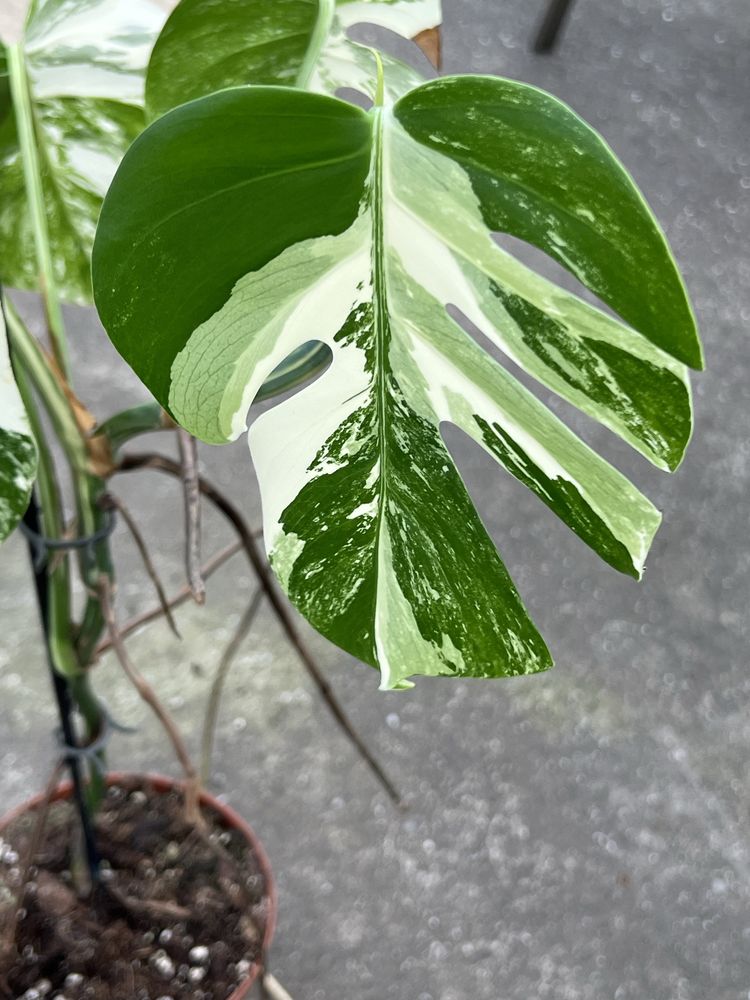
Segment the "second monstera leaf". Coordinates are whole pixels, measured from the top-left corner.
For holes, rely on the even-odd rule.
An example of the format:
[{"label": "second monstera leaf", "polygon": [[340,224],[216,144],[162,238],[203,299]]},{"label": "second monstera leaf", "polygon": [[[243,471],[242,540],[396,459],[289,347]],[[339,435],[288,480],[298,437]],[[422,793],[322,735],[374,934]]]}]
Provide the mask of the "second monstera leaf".
[{"label": "second monstera leaf", "polygon": [[[6,285],[33,290],[39,289],[39,265],[32,222],[34,207],[29,205],[17,115],[23,115],[29,136],[35,144],[53,277],[61,298],[84,303],[91,300],[90,252],[102,199],[122,155],[144,126],[143,98],[145,69],[152,46],[166,15],[158,0],[35,0],[28,15],[23,43],[8,54],[0,42],[0,278]],[[10,72],[15,64],[15,88]]]},{"label": "second monstera leaf", "polygon": [[[230,86],[253,84],[295,86],[331,94],[344,87],[359,89],[374,98],[375,61],[372,51],[347,38],[346,29],[361,23],[375,24],[418,42],[435,64],[439,61],[439,27],[441,20],[441,0],[274,0],[273,4],[265,0],[180,0],[156,43],[148,69],[147,102],[152,114],[161,114],[182,103]],[[397,96],[422,81],[418,73],[395,58],[382,54],[388,93]]]},{"label": "second monstera leaf", "polygon": [[[461,427],[616,569],[638,577],[661,515],[632,484],[584,444],[452,319],[445,307],[453,304],[516,364],[619,435],[660,467],[675,468],[690,436],[691,410],[685,364],[700,366],[700,348],[686,294],[663,235],[628,175],[599,137],[565,106],[534,88],[494,78],[464,77],[425,83],[389,107],[367,112],[332,98],[273,87],[234,88],[185,105],[156,122],[128,152],[105,202],[94,251],[94,285],[99,312],[115,345],[176,420],[206,442],[228,442],[244,432],[251,403],[267,375],[299,345],[314,338],[329,345],[333,363],[318,380],[256,419],[248,435],[262,490],[266,544],[272,565],[290,598],[321,633],[381,671],[383,687],[402,687],[410,674],[500,676],[544,670],[552,662],[466,492],[439,431],[443,420]],[[547,251],[623,317],[622,323],[530,271],[495,244],[491,231],[511,233]]]}]

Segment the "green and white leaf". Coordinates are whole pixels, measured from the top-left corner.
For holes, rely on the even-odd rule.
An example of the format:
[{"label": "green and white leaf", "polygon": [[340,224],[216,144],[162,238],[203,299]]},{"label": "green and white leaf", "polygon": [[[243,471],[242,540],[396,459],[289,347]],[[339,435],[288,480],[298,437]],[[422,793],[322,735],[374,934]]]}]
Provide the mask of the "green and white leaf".
[{"label": "green and white leaf", "polygon": [[[447,305],[457,306],[509,358],[665,469],[677,465],[690,435],[691,403],[684,361],[700,365],[700,348],[687,296],[663,235],[631,179],[599,137],[564,105],[534,88],[496,78],[468,77],[437,80],[419,87],[388,108],[366,112],[334,99],[282,88],[235,88],[185,105],[154,123],[127,154],[105,201],[93,258],[97,306],[115,345],[180,424],[208,442],[230,441],[245,431],[250,405],[270,372],[311,337],[329,346],[333,361],[321,378],[254,420],[248,436],[262,491],[266,545],[272,565],[289,596],[317,629],[359,658],[380,668],[383,687],[402,687],[411,674],[501,676],[545,670],[552,662],[466,492],[440,434],[444,421],[458,426],[550,508],[603,559],[622,572],[638,577],[661,515],[634,486],[572,433],[449,315]],[[540,277],[497,246],[491,235],[496,229],[524,238],[556,258],[628,321],[629,326]]]},{"label": "green and white leaf", "polygon": [[[346,37],[348,29],[363,22],[384,27],[410,40],[441,23],[441,0],[274,0],[273,4],[265,0],[181,0],[170,16],[154,48],[147,75],[147,102],[150,112],[157,116],[183,103],[230,86],[256,84],[306,87],[322,93],[335,94],[339,88],[355,88],[374,98],[377,73],[372,51]],[[387,94],[394,99],[423,81],[421,76],[404,62],[382,53]]]},{"label": "green and white leaf", "polygon": [[10,360],[3,313],[0,308],[0,542],[4,540],[13,530],[26,511],[35,479],[37,460],[36,446],[31,433],[26,412],[13,376]]},{"label": "green and white leaf", "polygon": [[[73,302],[91,301],[90,253],[101,202],[122,155],[144,126],[144,76],[150,50],[167,14],[156,0],[36,0],[28,15],[22,47],[31,97],[33,124],[39,153],[47,223],[55,277],[61,296]],[[7,285],[28,289],[39,288],[38,269],[17,128],[12,104],[6,52],[0,44],[0,277]]]}]

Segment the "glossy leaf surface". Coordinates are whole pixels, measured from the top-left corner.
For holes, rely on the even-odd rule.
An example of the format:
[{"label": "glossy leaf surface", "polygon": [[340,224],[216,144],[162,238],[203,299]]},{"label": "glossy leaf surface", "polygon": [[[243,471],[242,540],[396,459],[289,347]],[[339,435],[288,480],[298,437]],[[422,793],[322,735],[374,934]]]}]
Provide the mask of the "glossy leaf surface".
[{"label": "glossy leaf surface", "polygon": [[[271,370],[311,337],[329,346],[333,363],[318,380],[256,419],[248,435],[262,490],[266,544],[272,564],[290,597],[320,632],[381,671],[383,687],[400,687],[411,674],[498,676],[538,671],[551,665],[549,656],[472,504],[439,432],[443,421],[461,427],[616,569],[638,577],[661,515],[634,486],[577,438],[446,312],[454,304],[510,359],[666,469],[677,465],[691,431],[690,395],[683,360],[701,360],[692,313],[665,239],[634,185],[605,144],[572,111],[536,89],[499,79],[469,77],[438,80],[419,87],[391,107],[365,112],[338,100],[282,88],[236,88],[185,105],[156,122],[126,155],[104,206],[93,259],[97,306],[114,344],[178,421],[207,442],[229,441],[244,433],[250,404]],[[553,255],[635,325],[628,326],[537,275],[497,246],[490,233],[498,229],[522,237]]]},{"label": "glossy leaf surface", "polygon": [[29,427],[28,420],[11,368],[3,314],[0,308],[0,543],[11,533],[25,512],[28,505],[36,473],[37,456],[35,444]]},{"label": "glossy leaf surface", "polygon": [[[167,14],[155,0],[38,0],[31,8],[26,25],[23,50],[31,98],[33,125],[39,154],[47,222],[56,282],[62,297],[76,302],[90,302],[90,253],[101,202],[122,155],[144,126],[143,99],[145,67],[154,41]],[[26,194],[17,125],[12,105],[7,58],[0,44],[0,277],[8,285],[28,289],[38,288],[38,272],[33,231]]]},{"label": "glossy leaf surface", "polygon": [[[431,52],[437,51],[433,31],[441,24],[441,0],[273,0],[231,0],[181,0],[170,16],[154,48],[147,79],[147,101],[150,111],[157,116],[180,104],[230,86],[252,84],[299,86],[330,94],[343,87],[356,88],[374,97],[375,63],[370,50],[348,39],[346,30],[356,24],[367,23],[385,27],[406,38],[415,38]],[[387,86],[391,96],[398,96],[420,82],[419,74],[400,61],[383,54]]]}]

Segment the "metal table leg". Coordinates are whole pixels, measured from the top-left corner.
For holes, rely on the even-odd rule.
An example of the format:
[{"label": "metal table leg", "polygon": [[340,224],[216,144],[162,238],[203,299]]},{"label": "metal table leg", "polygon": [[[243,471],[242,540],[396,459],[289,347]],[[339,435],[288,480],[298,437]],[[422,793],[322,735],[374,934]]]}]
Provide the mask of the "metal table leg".
[{"label": "metal table leg", "polygon": [[572,8],[574,0],[549,0],[547,10],[541,22],[533,43],[533,51],[540,54],[544,54],[553,51],[560,37],[566,19]]}]

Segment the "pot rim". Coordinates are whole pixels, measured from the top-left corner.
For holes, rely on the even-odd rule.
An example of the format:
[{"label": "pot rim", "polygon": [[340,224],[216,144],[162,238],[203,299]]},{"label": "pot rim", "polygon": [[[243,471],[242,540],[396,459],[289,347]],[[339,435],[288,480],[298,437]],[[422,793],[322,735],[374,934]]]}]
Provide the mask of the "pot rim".
[{"label": "pot rim", "polygon": [[[265,882],[265,897],[267,901],[267,915],[261,947],[262,955],[266,955],[272,942],[276,926],[278,903],[277,890],[269,859],[259,839],[247,821],[229,805],[221,801],[202,787],[200,797],[200,802],[219,815],[226,825],[240,832],[249,844]],[[105,777],[107,788],[122,783],[139,781],[159,794],[163,794],[183,784],[182,780],[151,772],[108,771]],[[21,816],[39,807],[45,801],[46,793],[39,793],[20,804],[0,818],[0,835],[13,822]],[[243,1000],[256,981],[261,970],[261,963],[255,960],[246,976],[227,1000]],[[55,789],[49,801],[53,802],[69,798],[72,791],[72,781],[61,782]]]}]

